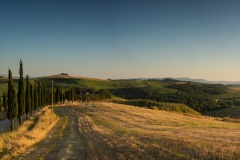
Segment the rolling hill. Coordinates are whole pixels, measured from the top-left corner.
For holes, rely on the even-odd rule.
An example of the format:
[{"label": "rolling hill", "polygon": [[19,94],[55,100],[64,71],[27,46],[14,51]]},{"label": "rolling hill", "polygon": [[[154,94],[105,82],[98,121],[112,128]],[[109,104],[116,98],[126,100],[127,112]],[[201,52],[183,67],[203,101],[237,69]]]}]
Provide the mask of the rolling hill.
[{"label": "rolling hill", "polygon": [[[190,82],[181,81],[172,79],[164,79],[160,80],[152,79],[147,80],[143,79],[134,79],[128,80],[124,79],[116,80],[107,79],[107,80],[95,78],[82,77],[66,75],[54,75],[50,76],[46,76],[37,78],[30,78],[31,83],[38,82],[44,83],[47,88],[51,88],[51,80],[55,81],[54,82],[54,89],[57,87],[61,87],[65,91],[69,90],[72,88],[92,88],[96,90],[102,89],[109,90],[113,96],[113,97],[127,99],[149,99],[154,101],[178,103],[182,103],[189,106],[202,113],[205,114],[209,111],[213,111],[212,107],[217,107],[217,111],[222,108],[212,101],[224,100],[224,104],[220,104],[226,107],[231,107],[230,105],[226,106],[225,101],[228,103],[229,101],[234,102],[233,106],[239,105],[238,101],[240,100],[240,91],[239,86],[231,85],[231,86],[200,83]],[[7,91],[7,79],[0,79],[0,94],[3,90]],[[15,78],[14,81],[15,89],[17,90],[18,83],[18,79]],[[204,108],[199,108],[198,106],[204,107],[206,104],[206,100],[209,102],[208,106]],[[184,99],[179,99],[180,96]],[[232,111],[227,113],[233,113]],[[223,115],[222,113],[217,115]],[[208,112],[212,114],[213,112]],[[211,94],[216,93],[218,94]]]}]

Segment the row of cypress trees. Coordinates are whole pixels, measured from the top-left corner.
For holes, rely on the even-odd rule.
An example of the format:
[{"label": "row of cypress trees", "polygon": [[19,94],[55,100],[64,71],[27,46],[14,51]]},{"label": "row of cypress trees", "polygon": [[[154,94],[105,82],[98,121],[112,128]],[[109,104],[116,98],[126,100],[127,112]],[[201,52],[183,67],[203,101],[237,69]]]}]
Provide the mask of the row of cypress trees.
[{"label": "row of cypress trees", "polygon": [[12,72],[9,68],[8,73],[8,92],[3,91],[3,105],[4,109],[7,114],[7,118],[11,121],[11,130],[13,130],[14,124],[14,119],[18,117],[19,123],[19,125],[22,125],[24,115],[28,120],[29,116],[32,116],[35,111],[39,111],[39,109],[48,104],[51,104],[51,93],[49,89],[46,89],[45,85],[38,82],[34,84],[30,83],[29,77],[27,74],[26,79],[26,85],[24,84],[23,71],[23,64],[21,60],[20,61],[20,66],[19,73],[20,75],[18,88],[18,92],[16,93],[14,86],[12,75]]}]

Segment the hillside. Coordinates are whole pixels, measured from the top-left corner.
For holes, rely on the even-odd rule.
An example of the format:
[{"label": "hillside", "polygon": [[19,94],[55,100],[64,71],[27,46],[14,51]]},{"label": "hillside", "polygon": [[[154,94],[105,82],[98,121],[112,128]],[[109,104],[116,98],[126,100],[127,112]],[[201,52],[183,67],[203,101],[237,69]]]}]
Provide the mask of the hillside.
[{"label": "hillside", "polygon": [[[212,111],[217,111],[235,106],[240,106],[240,91],[239,86],[235,85],[229,85],[229,86],[218,84],[207,84],[181,81],[168,78],[160,80],[151,79],[147,80],[140,79],[124,80],[112,80],[110,79],[106,80],[94,78],[72,76],[68,75],[55,75],[51,76],[47,76],[38,78],[31,78],[31,83],[38,82],[44,83],[47,88],[51,88],[51,79],[54,83],[54,91],[58,87],[63,89],[63,91],[67,91],[73,88],[78,88],[82,89],[87,88],[91,88],[97,91],[97,90],[104,89],[109,91],[113,96],[111,97],[126,99],[130,100],[135,99],[147,99],[159,102],[181,103],[186,105],[203,114],[212,115],[213,117]],[[7,91],[7,79],[0,79],[0,98],[3,90]],[[18,79],[14,79],[15,90],[17,90],[18,84]],[[230,117],[232,114],[232,112],[228,112]],[[225,114],[216,114],[219,115],[227,115]]]},{"label": "hillside", "polygon": [[55,106],[54,111],[60,118],[59,122],[53,131],[49,133],[47,137],[41,142],[27,150],[15,159],[70,159],[87,159],[91,160],[96,159],[155,159],[161,160],[184,159],[217,159],[221,160],[228,159],[240,159],[240,123],[225,122],[221,119],[217,119],[201,116],[188,116],[181,114],[165,111],[152,110],[119,104],[107,103],[79,103],[73,107],[65,106]]}]

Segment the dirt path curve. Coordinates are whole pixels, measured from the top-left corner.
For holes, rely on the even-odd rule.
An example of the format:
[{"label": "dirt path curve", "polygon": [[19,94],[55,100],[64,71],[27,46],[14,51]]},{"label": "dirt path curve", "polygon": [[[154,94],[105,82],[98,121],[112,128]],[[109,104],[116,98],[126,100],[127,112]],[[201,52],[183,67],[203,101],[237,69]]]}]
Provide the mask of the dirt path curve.
[{"label": "dirt path curve", "polygon": [[33,160],[37,160],[41,159],[48,160],[76,160],[87,159],[86,150],[86,140],[85,136],[81,133],[79,131],[78,124],[79,114],[77,114],[75,110],[71,107],[61,106],[63,107],[55,107],[54,111],[60,118],[60,120],[57,125],[48,135],[44,140],[34,146],[30,148],[22,155],[21,155],[15,159]]}]

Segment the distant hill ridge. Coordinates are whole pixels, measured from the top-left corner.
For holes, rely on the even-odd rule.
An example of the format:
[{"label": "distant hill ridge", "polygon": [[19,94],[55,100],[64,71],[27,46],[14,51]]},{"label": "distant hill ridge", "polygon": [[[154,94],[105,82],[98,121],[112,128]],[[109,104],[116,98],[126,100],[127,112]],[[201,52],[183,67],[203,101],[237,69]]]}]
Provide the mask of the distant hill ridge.
[{"label": "distant hill ridge", "polygon": [[69,79],[67,78],[72,79],[80,79],[95,80],[99,80],[97,81],[101,80],[105,80],[104,79],[94,78],[86,77],[78,76],[64,75],[60,74],[56,74],[56,75],[47,76],[41,77],[38,78],[54,78],[52,79],[56,78],[60,78]]},{"label": "distant hill ridge", "polygon": [[[165,78],[131,78],[128,80],[138,80],[136,79],[145,80],[162,80],[167,79],[171,80],[169,79],[180,81],[194,82],[201,83],[216,84],[232,85],[230,84],[234,85],[239,84],[240,86],[240,81],[210,81],[203,79],[199,79],[183,78],[175,78],[167,77]],[[124,80],[123,78],[122,80]]]},{"label": "distant hill ridge", "polygon": [[[175,78],[168,77],[164,78],[137,78],[115,79],[111,79],[114,80],[158,80],[169,79],[181,81],[194,82],[200,83],[217,84],[231,85],[235,85],[239,84],[240,86],[240,81],[210,81],[203,79],[194,79],[185,77],[179,78]],[[75,76],[67,75],[55,74],[57,75],[46,76],[40,77],[30,76],[30,78],[63,78],[78,79],[95,80],[102,81],[107,79],[95,78],[80,76]],[[0,77],[4,77],[7,78],[7,75],[3,74],[0,74]],[[20,78],[17,76],[13,77],[16,78]]]},{"label": "distant hill ridge", "polygon": [[205,83],[220,84],[226,84],[224,85],[231,84],[240,84],[240,81],[210,81],[202,79],[198,79],[184,78],[174,78],[174,79],[182,81],[188,81],[201,83]]}]

